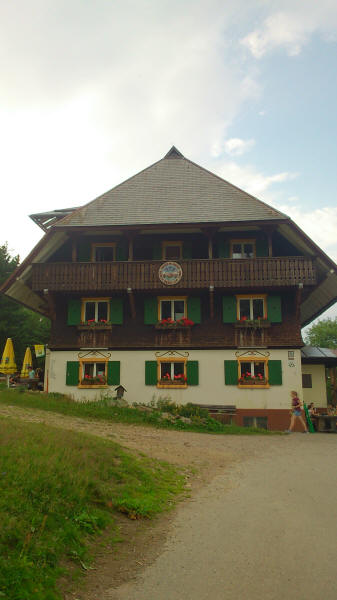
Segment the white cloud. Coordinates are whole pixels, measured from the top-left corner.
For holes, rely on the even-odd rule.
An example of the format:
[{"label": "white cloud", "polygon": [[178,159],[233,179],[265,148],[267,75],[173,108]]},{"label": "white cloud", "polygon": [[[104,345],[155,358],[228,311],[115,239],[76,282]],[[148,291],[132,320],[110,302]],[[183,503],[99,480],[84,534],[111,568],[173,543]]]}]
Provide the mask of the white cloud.
[{"label": "white cloud", "polygon": [[303,229],[308,236],[334,260],[337,261],[337,240],[336,236],[337,226],[337,207],[323,207],[310,210],[305,210],[298,205],[287,204],[275,206],[280,210],[292,218],[301,229]]},{"label": "white cloud", "polygon": [[256,170],[254,166],[250,165],[243,166],[233,161],[231,161],[217,166],[216,170],[219,175],[230,182],[253,195],[263,199],[262,197],[269,188],[275,184],[293,180],[297,175],[296,173],[284,172],[277,173],[270,175],[266,175]]},{"label": "white cloud", "polygon": [[309,41],[314,33],[318,33],[327,42],[335,42],[337,31],[337,3],[332,0],[305,0],[282,1],[282,10],[279,10],[280,3],[274,0],[268,4],[269,14],[259,26],[241,39],[241,43],[248,48],[254,57],[259,59],[269,52],[277,48],[285,48],[289,56],[297,56]]},{"label": "white cloud", "polygon": [[214,147],[212,152],[213,156],[219,156],[224,151],[231,156],[241,156],[250,150],[255,144],[255,140],[243,140],[240,138],[230,138],[227,140],[225,140],[221,146]]}]

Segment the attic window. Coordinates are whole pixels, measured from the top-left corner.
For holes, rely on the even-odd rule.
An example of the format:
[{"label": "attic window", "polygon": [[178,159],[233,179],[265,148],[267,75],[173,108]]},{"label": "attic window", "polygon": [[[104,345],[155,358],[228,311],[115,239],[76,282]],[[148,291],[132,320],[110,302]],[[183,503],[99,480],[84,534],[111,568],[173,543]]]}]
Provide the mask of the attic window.
[{"label": "attic window", "polygon": [[255,254],[255,240],[231,240],[231,258],[236,259],[254,258]]},{"label": "attic window", "polygon": [[112,262],[116,260],[116,243],[112,242],[113,243],[96,243],[92,244],[92,251],[91,255],[92,257],[92,261],[97,262]]},{"label": "attic window", "polygon": [[174,242],[176,241],[166,241],[162,242],[162,258],[165,260],[180,260],[182,257],[182,242],[180,241]]}]

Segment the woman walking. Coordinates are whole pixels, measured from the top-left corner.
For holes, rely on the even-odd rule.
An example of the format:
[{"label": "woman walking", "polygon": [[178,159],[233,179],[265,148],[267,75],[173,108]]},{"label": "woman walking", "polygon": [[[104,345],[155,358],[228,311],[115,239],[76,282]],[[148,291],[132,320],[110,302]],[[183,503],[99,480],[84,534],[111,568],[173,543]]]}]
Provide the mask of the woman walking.
[{"label": "woman walking", "polygon": [[302,415],[302,409],[300,399],[299,399],[296,391],[291,391],[292,404],[291,419],[290,423],[289,428],[286,433],[290,433],[293,432],[295,423],[295,422],[298,418],[302,424],[304,428],[304,433],[309,433],[308,430],[306,423],[303,418]]}]

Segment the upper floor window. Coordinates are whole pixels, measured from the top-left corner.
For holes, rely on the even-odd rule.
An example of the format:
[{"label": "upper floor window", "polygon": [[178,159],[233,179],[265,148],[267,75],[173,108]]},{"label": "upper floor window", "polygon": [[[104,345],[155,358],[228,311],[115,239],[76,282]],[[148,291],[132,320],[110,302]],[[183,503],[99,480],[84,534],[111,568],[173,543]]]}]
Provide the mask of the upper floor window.
[{"label": "upper floor window", "polygon": [[173,321],[177,321],[187,316],[186,313],[186,298],[178,297],[180,298],[174,297],[176,298],[160,298],[158,305],[158,313],[159,311],[158,320],[160,321],[164,319],[172,319]]},{"label": "upper floor window", "polygon": [[109,321],[110,315],[110,304],[109,299],[92,299],[88,298],[82,300],[82,322],[101,322],[103,323]]},{"label": "upper floor window", "polygon": [[255,240],[231,240],[230,253],[231,258],[236,259],[250,258],[254,258],[255,254],[256,254],[255,249]]},{"label": "upper floor window", "polygon": [[265,319],[267,318],[266,301],[266,295],[258,296],[248,296],[237,296],[237,320],[250,320]]},{"label": "upper floor window", "polygon": [[116,245],[115,241],[110,243],[92,243],[92,251],[91,255],[92,261],[97,262],[112,262],[116,260]]},{"label": "upper floor window", "polygon": [[178,260],[182,259],[183,255],[183,245],[181,241],[163,241],[162,244],[162,259],[171,260]]}]

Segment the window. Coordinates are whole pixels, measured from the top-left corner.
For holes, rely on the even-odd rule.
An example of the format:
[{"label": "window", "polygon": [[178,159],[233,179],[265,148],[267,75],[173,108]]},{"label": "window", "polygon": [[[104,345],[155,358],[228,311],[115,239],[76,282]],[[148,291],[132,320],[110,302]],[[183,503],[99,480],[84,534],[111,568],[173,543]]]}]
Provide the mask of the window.
[{"label": "window", "polygon": [[92,253],[91,257],[92,261],[97,262],[112,262],[116,260],[116,242],[110,243],[96,243],[92,244]]},{"label": "window", "polygon": [[312,388],[312,375],[310,374],[302,374],[302,387],[305,388]]},{"label": "window", "polygon": [[160,321],[164,319],[172,319],[173,321],[177,321],[185,317],[186,317],[186,298],[178,297],[180,298],[163,298],[159,299],[158,308],[158,320]]},{"label": "window", "polygon": [[186,360],[184,359],[175,359],[167,360],[163,359],[158,361],[157,365],[158,387],[166,387],[170,388],[174,386],[174,387],[185,388],[187,387]]},{"label": "window", "polygon": [[94,359],[86,361],[80,361],[80,378],[79,376],[80,383],[78,387],[86,387],[90,388],[94,386],[103,387],[107,386],[107,368],[108,360],[104,361],[97,361]]},{"label": "window", "polygon": [[166,241],[162,242],[162,259],[171,260],[178,260],[182,259],[182,242],[180,241]]},{"label": "window", "polygon": [[238,367],[238,383],[239,387],[268,387],[268,366],[266,360],[251,360],[243,359],[239,360]]},{"label": "window", "polygon": [[263,429],[268,429],[268,419],[269,418],[265,417],[244,416],[243,419],[243,426],[246,427],[251,427]]},{"label": "window", "polygon": [[105,298],[95,299],[91,298],[87,298],[82,300],[82,308],[81,321],[85,323],[89,322],[97,322],[105,323],[110,320],[110,307],[109,300],[111,299]]},{"label": "window", "polygon": [[267,319],[266,302],[266,295],[263,296],[237,296],[237,318],[239,321],[250,320]]},{"label": "window", "polygon": [[255,240],[231,240],[231,247],[230,254],[231,258],[236,259],[250,258],[254,258],[255,254]]}]

